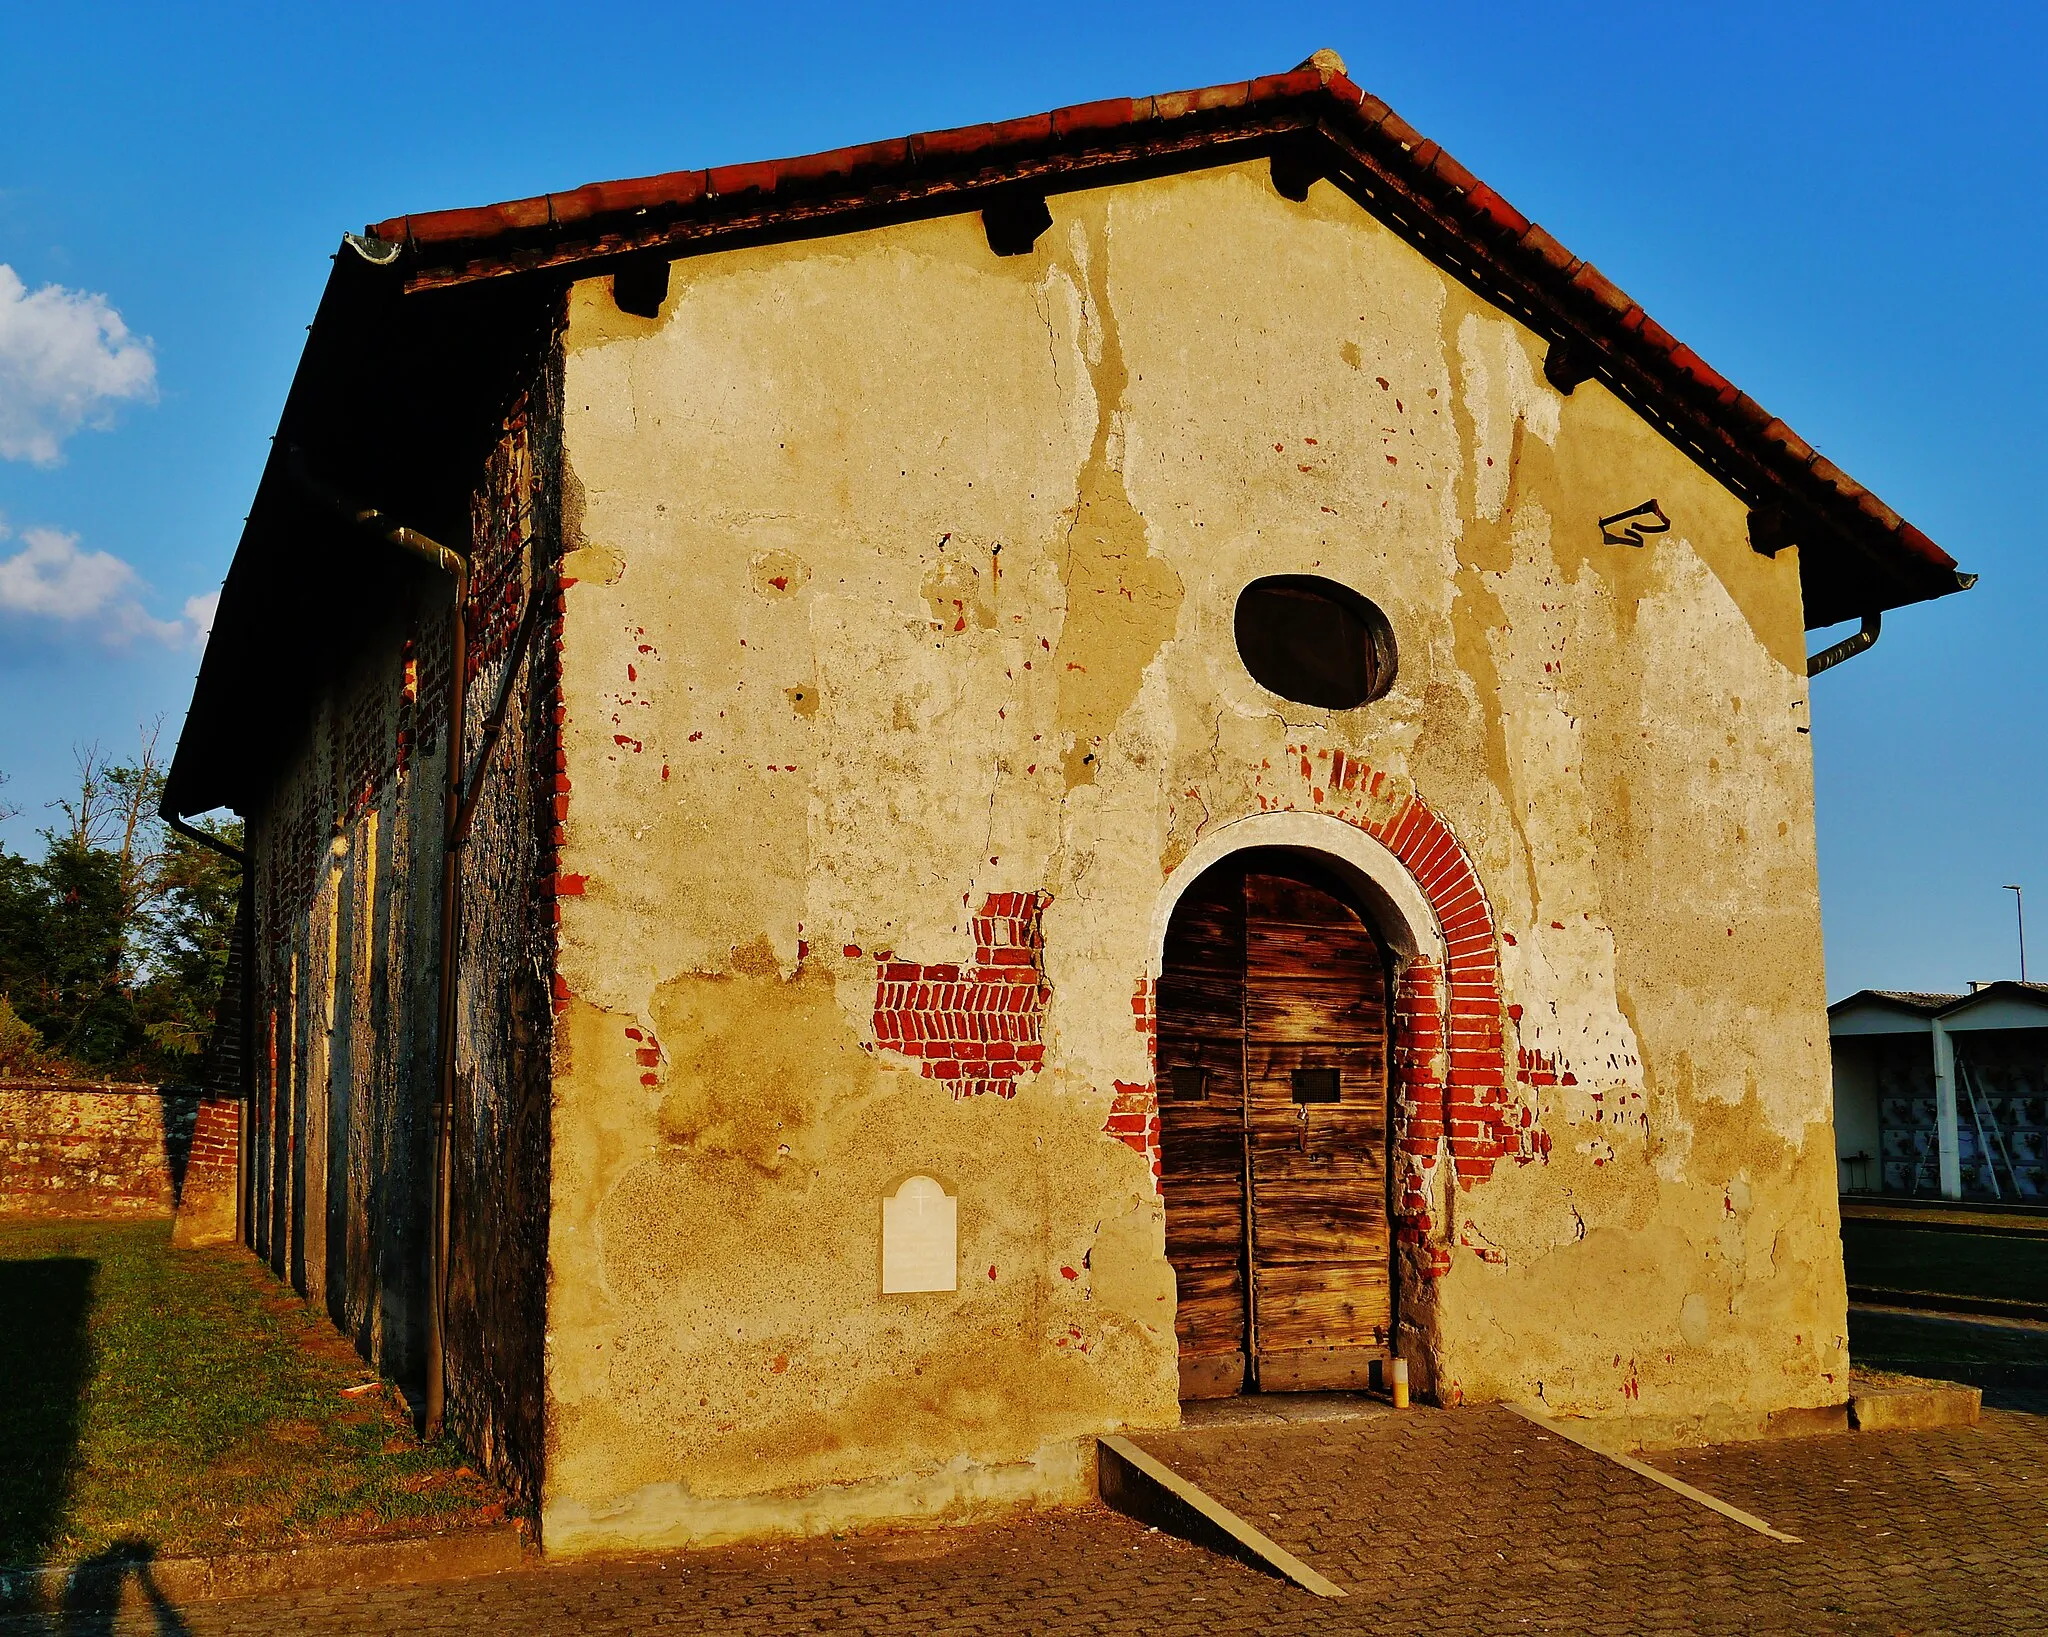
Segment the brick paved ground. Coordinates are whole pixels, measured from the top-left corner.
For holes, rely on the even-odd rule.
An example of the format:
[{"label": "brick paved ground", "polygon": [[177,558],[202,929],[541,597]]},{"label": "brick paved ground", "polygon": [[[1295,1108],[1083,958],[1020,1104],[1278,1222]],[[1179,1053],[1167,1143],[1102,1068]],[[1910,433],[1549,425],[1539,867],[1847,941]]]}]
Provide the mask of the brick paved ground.
[{"label": "brick paved ground", "polygon": [[1100,1510],[988,1527],[672,1557],[667,1563],[551,1568],[452,1585],[189,1606],[167,1617],[0,1620],[0,1637],[109,1631],[227,1637],[260,1632],[514,1634],[571,1631],[582,1637],[634,1631],[954,1633],[1369,1633],[1674,1632],[1836,1633],[2037,1632],[2048,1623],[2048,1418],[1993,1410],[1978,1429],[1923,1434],[1851,1435],[1724,1448],[1661,1458],[1666,1468],[1806,1539],[1795,1547],[1757,1536],[1499,1409],[1419,1410],[1367,1420],[1224,1428],[1144,1441],[1350,1590],[1348,1601],[1326,1601]]}]

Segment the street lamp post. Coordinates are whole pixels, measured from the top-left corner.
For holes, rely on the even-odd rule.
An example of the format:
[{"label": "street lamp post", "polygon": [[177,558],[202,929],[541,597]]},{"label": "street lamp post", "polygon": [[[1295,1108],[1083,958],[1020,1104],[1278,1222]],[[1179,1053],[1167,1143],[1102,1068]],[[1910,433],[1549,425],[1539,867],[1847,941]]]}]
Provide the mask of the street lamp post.
[{"label": "street lamp post", "polygon": [[2016,913],[2018,925],[2020,968],[2020,982],[2026,983],[2026,960],[2024,936],[2023,892],[2019,885],[2007,884],[2004,889],[2015,892]]}]

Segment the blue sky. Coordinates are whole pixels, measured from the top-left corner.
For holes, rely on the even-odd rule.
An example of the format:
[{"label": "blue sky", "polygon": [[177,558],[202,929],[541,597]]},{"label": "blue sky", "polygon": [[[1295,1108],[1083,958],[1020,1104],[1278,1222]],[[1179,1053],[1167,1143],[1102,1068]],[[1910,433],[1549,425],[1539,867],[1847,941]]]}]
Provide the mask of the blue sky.
[{"label": "blue sky", "polygon": [[208,594],[218,588],[339,233],[396,212],[484,202],[598,179],[762,157],[1274,71],[1333,45],[1358,79],[1645,303],[1659,320],[1984,576],[1976,592],[1892,615],[1878,648],[1816,683],[1814,715],[1830,993],[2016,975],[2010,881],[2039,888],[2038,974],[2048,977],[2048,761],[2042,754],[2044,567],[2039,489],[2048,442],[2042,179],[2048,172],[2048,7],[1968,4],[1512,4],[1027,7],[653,6],[102,6],[10,7],[0,161],[0,391],[0,793],[21,810],[0,840],[30,850],[81,741],[131,745],[138,722],[165,712],[167,744],[183,718]]}]

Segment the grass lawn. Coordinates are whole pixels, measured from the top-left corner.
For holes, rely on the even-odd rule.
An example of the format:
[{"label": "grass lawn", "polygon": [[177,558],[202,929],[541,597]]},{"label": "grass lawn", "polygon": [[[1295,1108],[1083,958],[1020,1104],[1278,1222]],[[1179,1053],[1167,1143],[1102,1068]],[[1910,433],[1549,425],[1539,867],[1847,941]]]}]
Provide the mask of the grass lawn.
[{"label": "grass lawn", "polygon": [[151,1547],[160,1556],[198,1555],[404,1534],[493,1521],[503,1516],[503,1497],[464,1466],[453,1446],[422,1446],[395,1390],[382,1384],[350,1397],[343,1392],[374,1377],[329,1324],[244,1252],[229,1249],[171,1250],[168,1222],[0,1221],[0,1564],[73,1563],[119,1544]]}]

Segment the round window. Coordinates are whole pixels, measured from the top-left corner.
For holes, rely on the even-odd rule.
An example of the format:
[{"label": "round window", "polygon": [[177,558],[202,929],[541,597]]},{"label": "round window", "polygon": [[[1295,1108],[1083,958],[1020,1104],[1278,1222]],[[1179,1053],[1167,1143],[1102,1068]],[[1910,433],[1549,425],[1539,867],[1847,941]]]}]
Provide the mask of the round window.
[{"label": "round window", "polygon": [[1246,669],[1261,686],[1284,698],[1316,707],[1349,709],[1382,697],[1392,686],[1396,672],[1396,649],[1391,625],[1377,606],[1347,586],[1318,576],[1282,575],[1255,580],[1239,595],[1234,620],[1236,645]]}]

